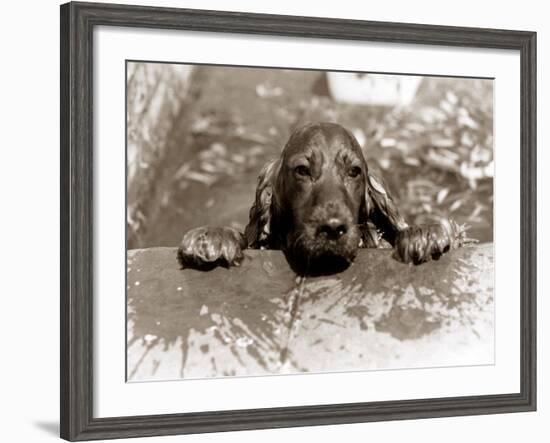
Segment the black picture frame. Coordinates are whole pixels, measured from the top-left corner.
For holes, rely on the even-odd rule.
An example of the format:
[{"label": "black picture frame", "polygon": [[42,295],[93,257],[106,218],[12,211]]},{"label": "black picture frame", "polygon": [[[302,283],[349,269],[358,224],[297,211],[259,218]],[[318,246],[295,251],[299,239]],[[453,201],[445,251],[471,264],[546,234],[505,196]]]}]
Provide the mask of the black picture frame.
[{"label": "black picture frame", "polygon": [[[70,441],[303,426],[528,411],[536,410],[536,33],[532,32],[304,17],[89,3],[68,3],[61,6],[61,113],[60,118],[61,160],[61,304],[61,375],[61,437]],[[411,400],[175,414],[100,418],[93,418],[93,209],[93,104],[92,100],[93,28],[100,25],[124,27],[152,28],[336,39],[519,50],[521,69],[521,176],[521,305],[520,393]]]}]

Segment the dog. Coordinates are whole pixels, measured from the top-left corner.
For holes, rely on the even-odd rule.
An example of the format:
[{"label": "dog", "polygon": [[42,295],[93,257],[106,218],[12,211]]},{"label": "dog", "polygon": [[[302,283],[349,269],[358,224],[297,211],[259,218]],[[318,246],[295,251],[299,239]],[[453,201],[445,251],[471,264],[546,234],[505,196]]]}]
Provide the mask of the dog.
[{"label": "dog", "polygon": [[238,266],[244,258],[243,249],[281,249],[293,269],[300,274],[332,273],[341,271],[351,264],[360,248],[394,247],[396,259],[403,262],[418,264],[440,257],[459,242],[458,227],[453,221],[439,224],[409,226],[401,215],[385,184],[370,171],[360,146],[353,134],[337,123],[308,123],[293,132],[278,159],[268,162],[261,171],[247,226],[243,233],[231,227],[201,227],[193,229],[185,234],[178,250],[178,259],[182,267],[211,268],[217,266]]}]

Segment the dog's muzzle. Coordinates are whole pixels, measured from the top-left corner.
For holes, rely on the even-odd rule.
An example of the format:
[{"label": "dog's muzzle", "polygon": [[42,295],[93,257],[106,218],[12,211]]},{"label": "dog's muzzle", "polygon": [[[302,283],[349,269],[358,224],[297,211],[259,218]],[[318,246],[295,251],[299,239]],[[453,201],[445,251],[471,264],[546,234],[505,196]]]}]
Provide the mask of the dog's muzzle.
[{"label": "dog's muzzle", "polygon": [[297,226],[295,231],[291,232],[287,240],[287,250],[293,258],[294,262],[307,272],[315,269],[321,272],[336,272],[345,268],[353,261],[358,251],[360,240],[360,232],[357,225],[352,222],[351,213],[344,211],[340,214],[329,213],[327,217],[327,211],[324,208],[312,211],[312,217],[307,221]]}]

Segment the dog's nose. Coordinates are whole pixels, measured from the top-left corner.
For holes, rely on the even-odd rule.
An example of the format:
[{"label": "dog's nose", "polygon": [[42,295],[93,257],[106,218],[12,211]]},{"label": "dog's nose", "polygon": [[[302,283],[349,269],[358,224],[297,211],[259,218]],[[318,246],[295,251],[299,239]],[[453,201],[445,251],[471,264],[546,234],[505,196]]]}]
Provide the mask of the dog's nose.
[{"label": "dog's nose", "polygon": [[323,235],[330,239],[337,239],[341,237],[348,232],[348,225],[338,218],[330,218],[318,228],[318,234]]}]

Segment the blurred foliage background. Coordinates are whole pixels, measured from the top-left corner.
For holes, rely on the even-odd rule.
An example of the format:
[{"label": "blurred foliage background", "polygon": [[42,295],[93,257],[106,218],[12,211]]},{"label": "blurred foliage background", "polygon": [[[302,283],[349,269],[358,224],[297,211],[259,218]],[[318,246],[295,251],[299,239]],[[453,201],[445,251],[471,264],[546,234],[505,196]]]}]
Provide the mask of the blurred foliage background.
[{"label": "blurred foliage background", "polygon": [[[202,66],[189,66],[186,75],[185,96],[179,99],[178,107],[170,97],[170,114],[163,113],[162,130],[167,135],[156,141],[164,145],[152,156],[140,155],[154,139],[155,120],[144,126],[143,106],[128,109],[128,127],[132,129],[131,145],[138,155],[132,155],[130,169],[148,171],[146,181],[129,182],[128,207],[128,248],[177,245],[187,230],[199,225],[230,225],[242,229],[246,225],[259,171],[265,162],[278,155],[294,127],[309,121],[335,121],[353,131],[363,149],[370,167],[384,178],[408,221],[412,223],[425,223],[448,217],[469,227],[468,235],[483,242],[493,240],[493,81],[488,79],[396,76],[297,70]],[[153,96],[160,87],[149,80],[148,92],[130,83],[127,92],[129,104],[135,102],[134,91]]]}]

